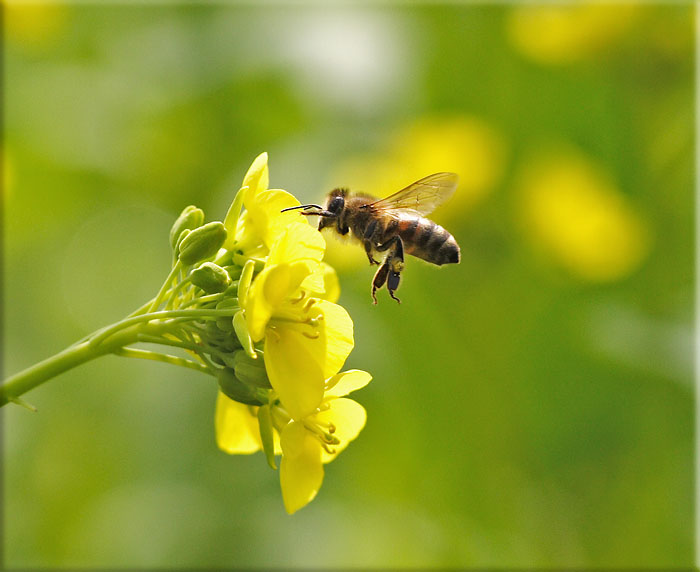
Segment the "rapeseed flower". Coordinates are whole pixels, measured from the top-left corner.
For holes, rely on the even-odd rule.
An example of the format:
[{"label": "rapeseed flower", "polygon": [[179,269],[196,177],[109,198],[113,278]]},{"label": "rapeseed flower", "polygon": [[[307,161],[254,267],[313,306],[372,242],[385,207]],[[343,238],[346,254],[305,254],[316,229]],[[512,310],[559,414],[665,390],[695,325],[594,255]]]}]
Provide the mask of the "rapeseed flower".
[{"label": "rapeseed flower", "polygon": [[271,466],[275,466],[273,455],[282,453],[280,476],[285,507],[291,514],[312,500],[321,486],[323,475],[322,463],[329,460],[357,436],[365,421],[365,410],[353,400],[341,399],[336,387],[350,387],[342,379],[356,379],[355,388],[365,385],[371,378],[368,373],[357,371],[338,374],[354,345],[352,320],[345,310],[335,303],[340,292],[334,269],[322,261],[325,251],[325,241],[319,232],[290,212],[280,213],[282,209],[300,204],[291,194],[279,189],[270,190],[267,157],[264,153],[256,159],[249,170],[224,222],[228,232],[224,247],[234,261],[242,264],[236,292],[238,309],[233,318],[234,332],[250,360],[264,360],[265,380],[254,387],[230,387],[231,380],[246,386],[246,381],[237,369],[228,374],[217,399],[215,426],[218,447],[229,453],[249,454],[263,449]]},{"label": "rapeseed flower", "polygon": [[[351,370],[333,376],[324,383],[324,396],[315,411],[300,419],[293,419],[280,402],[271,405],[271,420],[274,430],[274,454],[281,454],[280,481],[285,507],[288,513],[292,514],[313,500],[321,486],[324,474],[323,465],[333,460],[359,433],[366,423],[366,412],[359,403],[344,396],[368,384],[372,377],[368,373],[358,370]],[[249,406],[238,403],[220,393],[217,403],[216,417],[217,443],[222,450],[234,454],[250,454],[264,449],[258,417],[259,407]]]},{"label": "rapeseed flower", "polygon": [[[275,456],[282,454],[281,483],[285,507],[290,514],[308,503],[317,494],[323,479],[322,464],[335,457],[363,428],[366,416],[362,406],[340,396],[369,382],[369,374],[358,371],[339,373],[354,345],[352,320],[345,309],[335,303],[340,293],[334,268],[323,262],[326,241],[294,212],[280,212],[300,202],[285,190],[270,188],[266,153],[255,158],[223,221],[205,222],[204,211],[192,205],[185,208],[170,229],[168,240],[172,249],[172,268],[156,296],[126,318],[99,330],[56,355],[7,379],[0,389],[0,406],[11,402],[32,409],[20,396],[65,370],[105,354],[160,361],[210,375],[218,382],[215,428],[217,445],[230,454],[249,454],[263,449],[270,467],[277,468]],[[139,343],[179,349],[188,356],[183,358],[157,350],[131,347]]]}]

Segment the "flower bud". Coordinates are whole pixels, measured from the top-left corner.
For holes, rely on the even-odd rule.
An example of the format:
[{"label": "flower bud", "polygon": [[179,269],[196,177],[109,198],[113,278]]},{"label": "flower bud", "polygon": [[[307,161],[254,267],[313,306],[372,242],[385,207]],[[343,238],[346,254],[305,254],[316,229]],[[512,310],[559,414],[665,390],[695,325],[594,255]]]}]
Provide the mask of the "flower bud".
[{"label": "flower bud", "polygon": [[233,358],[229,364],[233,366],[236,377],[247,384],[261,388],[270,389],[272,388],[267,375],[262,351],[254,350],[258,358],[253,360],[244,350],[239,350],[233,353]]},{"label": "flower bud", "polygon": [[232,281],[238,279],[241,275],[242,269],[240,266],[231,264],[233,265],[230,265],[224,266],[225,271],[226,270],[230,277]]},{"label": "flower bud", "polygon": [[247,385],[236,377],[233,369],[226,367],[219,372],[218,381],[219,387],[224,394],[231,399],[240,403],[251,405],[262,405],[265,400],[258,389]]},{"label": "flower bud", "polygon": [[[223,332],[229,333],[234,331],[234,325],[230,316],[216,318],[216,326]],[[238,301],[236,297],[226,297],[218,302],[216,305],[216,310],[238,308]]]},{"label": "flower bud", "polygon": [[234,316],[232,321],[236,335],[247,355],[253,359],[256,359],[257,355],[254,348],[253,342],[250,336],[247,326],[244,313],[243,311],[239,311]]},{"label": "flower bud", "polygon": [[191,282],[208,294],[214,294],[224,291],[228,286],[230,282],[230,278],[226,270],[217,265],[212,262],[204,262],[190,274]]},{"label": "flower bud", "polygon": [[190,265],[207,258],[214,256],[222,246],[226,238],[227,233],[222,223],[218,221],[211,222],[197,228],[191,232],[181,241],[179,249],[179,260],[186,265]]},{"label": "flower bud", "polygon": [[204,220],[204,212],[200,209],[192,205],[185,208],[176,220],[170,231],[170,243],[172,248],[174,249],[183,230],[192,230],[201,226]]},{"label": "flower bud", "polygon": [[253,278],[255,267],[255,262],[250,259],[245,262],[239,279],[237,296],[242,306],[245,307],[247,299],[247,293]]},{"label": "flower bud", "polygon": [[221,317],[216,319],[216,325],[218,329],[222,332],[229,333],[233,332],[234,330],[233,324],[231,318],[227,317]]}]

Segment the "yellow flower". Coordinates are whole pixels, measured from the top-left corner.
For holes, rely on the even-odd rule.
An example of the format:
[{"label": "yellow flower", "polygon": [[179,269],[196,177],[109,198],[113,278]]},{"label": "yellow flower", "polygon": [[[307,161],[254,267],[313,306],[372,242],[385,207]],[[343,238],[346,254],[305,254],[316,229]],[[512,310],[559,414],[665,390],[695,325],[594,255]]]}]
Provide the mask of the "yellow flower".
[{"label": "yellow flower", "polygon": [[[230,454],[249,454],[263,449],[271,467],[276,468],[274,455],[281,454],[281,485],[286,511],[293,513],[314,498],[323,480],[323,463],[329,462],[355,438],[365,424],[366,414],[362,406],[342,396],[367,384],[372,377],[359,369],[338,374],[354,345],[352,320],[344,309],[335,303],[340,293],[337,275],[332,267],[322,261],[326,246],[323,237],[295,212],[279,213],[282,209],[300,204],[293,196],[281,190],[268,190],[267,154],[262,154],[254,161],[224,221],[228,238],[219,257],[223,262],[231,257],[240,268],[235,303],[239,309],[233,316],[233,329],[245,352],[237,354],[224,371],[227,383],[222,385],[217,400],[215,422],[217,445]],[[255,379],[247,379],[245,370],[236,365],[237,356],[247,355],[248,361],[264,359],[264,370],[253,366]],[[239,398],[238,385],[244,390],[249,383],[256,383],[255,399],[244,401],[260,405],[247,405],[233,400]]]},{"label": "yellow flower", "polygon": [[[290,211],[281,213],[283,209],[301,204],[294,196],[284,190],[276,189],[268,190],[269,172],[266,152],[256,158],[246,174],[240,191],[224,223],[230,235],[223,247],[251,254],[257,257],[264,257],[276,239],[292,221],[298,221],[298,213]],[[238,218],[241,206],[246,209]]]},{"label": "yellow flower", "polygon": [[[330,377],[324,386],[326,390],[325,396],[315,411],[299,420],[292,419],[281,403],[272,406],[271,415],[274,427],[274,453],[281,456],[280,481],[285,507],[288,513],[292,514],[310,502],[316,495],[322,484],[324,474],[323,465],[333,460],[360,432],[366,423],[366,412],[360,404],[343,396],[367,385],[372,379],[366,371],[350,370]],[[215,421],[217,443],[220,449],[231,454],[249,454],[263,449],[257,415],[258,407],[243,405],[230,399],[220,392],[217,401]]]},{"label": "yellow flower", "polygon": [[290,515],[308,504],[316,495],[322,483],[324,474],[323,464],[332,461],[359,433],[366,423],[366,412],[360,404],[343,396],[368,384],[372,377],[366,372],[358,370],[351,370],[337,375],[328,380],[326,394],[317,411],[301,420],[292,420],[282,428],[280,438],[282,457],[280,472],[280,480],[285,508]]},{"label": "yellow flower", "polygon": [[273,244],[265,266],[252,283],[244,299],[239,301],[244,311],[247,328],[253,342],[264,341],[264,349],[266,368],[271,385],[293,418],[302,418],[316,409],[323,396],[324,381],[339,371],[354,345],[352,320],[343,308],[326,300],[309,296],[308,288],[318,291],[325,289],[324,268],[320,265],[326,244],[319,232],[304,223],[294,222],[288,226]]}]

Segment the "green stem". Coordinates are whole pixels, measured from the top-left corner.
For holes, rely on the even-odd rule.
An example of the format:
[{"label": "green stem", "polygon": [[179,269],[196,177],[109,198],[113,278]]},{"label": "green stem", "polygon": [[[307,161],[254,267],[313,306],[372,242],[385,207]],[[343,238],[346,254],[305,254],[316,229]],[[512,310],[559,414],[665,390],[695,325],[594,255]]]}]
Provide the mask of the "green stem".
[{"label": "green stem", "polygon": [[150,307],[148,311],[153,311],[157,309],[160,305],[164,298],[166,293],[169,289],[170,285],[177,275],[182,267],[182,263],[178,260],[178,262],[174,265],[156,297]]},{"label": "green stem", "polygon": [[207,366],[173,355],[131,348],[121,348],[114,351],[116,355],[127,357],[153,360],[180,366],[195,370],[210,375],[214,375]]},{"label": "green stem", "polygon": [[138,323],[171,318],[185,318],[190,319],[233,316],[239,308],[229,308],[221,310],[200,310],[196,309],[186,310],[172,310],[152,312],[125,319],[111,326],[100,331],[98,335],[95,336],[88,342],[95,346],[99,345],[106,339],[123,329]]},{"label": "green stem", "polygon": [[204,347],[195,343],[192,343],[179,340],[174,340],[157,336],[143,335],[138,335],[138,341],[144,343],[149,343],[181,348],[184,349],[189,350],[198,354],[204,352],[222,357],[223,353],[211,347]]},{"label": "green stem", "polygon": [[88,340],[69,347],[55,355],[40,362],[6,379],[0,388],[0,408],[11,401],[15,401],[23,394],[54,377],[72,368],[114,351],[130,343],[134,343],[137,339],[139,329],[137,325],[120,331],[104,344],[94,345]]},{"label": "green stem", "polygon": [[176,284],[174,288],[172,288],[164,309],[169,310],[174,308],[174,303],[177,298],[179,294],[183,289],[191,284],[190,278],[186,278]]}]

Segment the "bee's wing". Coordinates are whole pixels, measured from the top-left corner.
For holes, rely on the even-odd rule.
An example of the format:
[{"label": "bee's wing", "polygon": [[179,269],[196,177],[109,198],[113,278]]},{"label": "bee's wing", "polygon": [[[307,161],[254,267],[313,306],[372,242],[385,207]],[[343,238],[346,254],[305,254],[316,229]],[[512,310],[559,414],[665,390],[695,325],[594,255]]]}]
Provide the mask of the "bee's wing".
[{"label": "bee's wing", "polygon": [[415,182],[403,189],[385,198],[370,203],[367,207],[375,211],[398,210],[409,210],[422,215],[427,215],[453,195],[458,183],[458,175],[450,172],[441,172],[430,175]]}]

